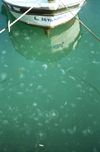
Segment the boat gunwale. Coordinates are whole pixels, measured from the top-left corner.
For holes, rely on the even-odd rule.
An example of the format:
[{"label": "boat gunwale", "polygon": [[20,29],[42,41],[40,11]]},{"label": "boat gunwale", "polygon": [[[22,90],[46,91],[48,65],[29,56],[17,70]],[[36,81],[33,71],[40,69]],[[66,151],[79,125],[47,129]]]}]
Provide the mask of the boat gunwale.
[{"label": "boat gunwale", "polygon": [[[80,5],[83,1],[83,5],[87,0],[81,0],[81,1],[71,4],[65,5],[67,4],[63,5],[63,3],[58,5],[57,9],[52,9],[52,10],[56,10],[64,8],[69,7],[75,6],[76,5]],[[10,3],[11,2],[6,2],[6,0],[2,0],[3,3],[6,4],[7,4],[14,7],[21,8],[19,7],[24,8],[30,9],[29,8],[32,6],[28,7],[30,6],[22,6]],[[45,8],[45,10],[51,10],[49,9],[47,8],[53,8],[51,7],[32,7],[36,9],[41,9],[41,10]],[[34,4],[32,5],[37,5],[35,4]],[[60,7],[59,8],[59,6],[60,6]],[[66,6],[67,7],[65,7],[65,6]]]},{"label": "boat gunwale", "polygon": [[[50,17],[59,15],[69,12],[67,8],[65,7],[63,8],[62,8],[55,10],[49,10],[37,8],[39,9],[36,8],[34,8],[29,12],[27,14],[27,15],[31,15],[46,16],[52,16]],[[10,5],[11,8],[8,7],[4,1],[5,7],[9,8],[8,9],[8,10],[16,13],[22,14],[29,9],[29,7],[25,8],[27,7],[23,7],[21,6],[22,7],[17,6],[18,9],[19,7],[20,11],[15,10],[13,7],[17,7],[14,5]],[[75,11],[76,9],[80,9],[84,4],[81,6],[79,4],[77,5],[73,5],[75,6],[68,7],[71,11]],[[22,8],[22,10],[25,9],[24,11],[21,11]]]}]

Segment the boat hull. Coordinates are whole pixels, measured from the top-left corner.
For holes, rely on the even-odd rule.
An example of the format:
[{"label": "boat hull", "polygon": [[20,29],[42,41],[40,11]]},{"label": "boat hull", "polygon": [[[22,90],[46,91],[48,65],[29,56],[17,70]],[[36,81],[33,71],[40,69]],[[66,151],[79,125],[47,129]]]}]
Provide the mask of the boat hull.
[{"label": "boat hull", "polygon": [[[73,18],[79,11],[81,9],[78,9],[74,11],[73,12],[74,15],[73,15],[69,12],[59,15],[53,16],[46,16],[32,15],[26,15],[19,20],[27,24],[41,27],[48,28],[53,28],[59,25],[67,22]],[[16,18],[20,17],[21,14],[19,13],[14,12],[10,11],[12,15]]]},{"label": "boat hull", "polygon": [[[41,0],[41,6],[37,6],[33,7],[31,11],[30,11],[22,17],[20,18],[20,22],[21,21],[27,24],[41,27],[46,28],[54,28],[54,27],[67,22],[76,16],[79,11],[86,1],[87,0],[76,0],[76,1],[75,5],[74,3],[65,5],[61,4],[53,3],[53,5],[47,4],[46,5],[48,5],[44,8],[45,4],[44,6],[45,2],[43,5],[42,2],[44,0]],[[11,4],[10,0],[2,0],[4,4],[15,18],[18,18],[29,9],[29,6],[24,6],[25,5],[27,4],[23,4],[21,7],[22,3],[20,6],[18,2],[17,5],[15,2],[17,1],[13,0]],[[55,5],[53,9],[53,6],[55,4],[57,5]],[[70,2],[69,0],[68,2]],[[55,7],[56,6],[58,7]]]}]

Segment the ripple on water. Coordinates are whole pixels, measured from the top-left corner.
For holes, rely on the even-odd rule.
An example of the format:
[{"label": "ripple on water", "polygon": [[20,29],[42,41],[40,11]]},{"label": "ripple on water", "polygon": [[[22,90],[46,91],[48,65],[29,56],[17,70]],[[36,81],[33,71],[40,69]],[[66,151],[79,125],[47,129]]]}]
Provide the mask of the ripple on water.
[{"label": "ripple on water", "polygon": [[46,134],[45,131],[41,130],[39,130],[36,134],[37,141],[38,140],[44,140],[46,138]]}]

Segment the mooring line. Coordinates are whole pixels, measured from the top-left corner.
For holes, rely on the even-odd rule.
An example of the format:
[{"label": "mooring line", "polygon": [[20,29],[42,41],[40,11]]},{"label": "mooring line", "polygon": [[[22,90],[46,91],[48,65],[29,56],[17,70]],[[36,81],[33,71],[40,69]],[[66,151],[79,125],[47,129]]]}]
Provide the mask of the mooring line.
[{"label": "mooring line", "polygon": [[10,24],[10,21],[8,21],[8,26],[0,31],[0,34],[6,30],[8,28],[9,33],[10,31],[10,27],[18,21],[31,10],[35,7],[33,6],[37,4],[42,0],[39,0],[38,2],[31,7],[19,17],[14,21]]},{"label": "mooring line", "polygon": [[87,29],[99,42],[100,40],[88,27],[81,21],[81,20],[76,17],[78,16],[75,16],[69,8],[60,0],[59,0],[67,9],[73,16],[74,17]]}]

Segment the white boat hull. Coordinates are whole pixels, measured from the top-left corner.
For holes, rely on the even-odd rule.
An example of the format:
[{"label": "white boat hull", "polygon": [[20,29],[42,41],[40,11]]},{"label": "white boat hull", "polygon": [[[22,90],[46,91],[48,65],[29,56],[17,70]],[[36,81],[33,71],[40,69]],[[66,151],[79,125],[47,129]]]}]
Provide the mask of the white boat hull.
[{"label": "white boat hull", "polygon": [[[19,20],[21,21],[28,24],[41,27],[48,28],[54,28],[54,27],[67,22],[73,18],[79,11],[81,9],[78,9],[72,12],[74,15],[73,15],[69,12],[59,15],[53,17],[47,16],[30,15],[26,15]],[[16,18],[20,17],[20,15],[21,14],[17,13],[11,11],[11,14]]]},{"label": "white boat hull", "polygon": [[[36,26],[47,28],[54,28],[54,27],[67,22],[73,18],[79,11],[84,4],[86,0],[69,0],[63,3],[64,0],[62,0],[62,2],[59,1],[61,0],[56,0],[55,2],[51,4],[46,0],[47,1],[41,0],[40,3],[37,5],[35,5],[37,1],[37,0],[32,1],[30,0],[26,1],[28,0],[21,1],[17,0],[2,0],[4,4],[15,18],[18,18],[30,8],[30,6],[32,7],[31,11],[30,11],[22,17],[21,16],[20,21],[24,22],[24,23]],[[31,6],[34,5],[34,7]]]}]

